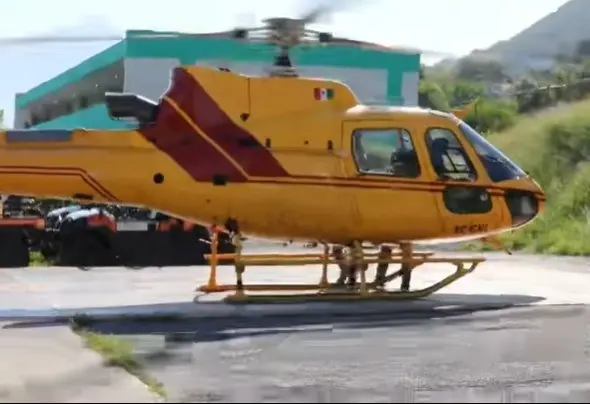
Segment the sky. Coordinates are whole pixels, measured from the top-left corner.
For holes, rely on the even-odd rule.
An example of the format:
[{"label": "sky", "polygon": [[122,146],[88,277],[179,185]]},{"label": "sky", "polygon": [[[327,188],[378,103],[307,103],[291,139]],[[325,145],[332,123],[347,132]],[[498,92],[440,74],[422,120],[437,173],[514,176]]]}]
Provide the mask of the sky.
[{"label": "sky", "polygon": [[[147,29],[204,32],[229,29],[237,25],[258,25],[263,18],[273,16],[296,17],[320,2],[333,7],[335,12],[311,28],[330,31],[336,35],[389,45],[414,47],[461,56],[479,48],[485,48],[500,40],[508,39],[544,16],[554,11],[568,0],[404,0],[183,0],[157,0],[153,2],[142,0],[104,0],[91,2],[75,0],[20,0],[3,4],[0,37],[31,36],[47,34],[74,34],[81,35],[104,34],[123,34],[126,29]],[[0,46],[0,108],[5,110],[5,122],[11,126],[13,120],[14,94],[27,90],[113,44],[106,42],[68,45],[45,44]]]}]

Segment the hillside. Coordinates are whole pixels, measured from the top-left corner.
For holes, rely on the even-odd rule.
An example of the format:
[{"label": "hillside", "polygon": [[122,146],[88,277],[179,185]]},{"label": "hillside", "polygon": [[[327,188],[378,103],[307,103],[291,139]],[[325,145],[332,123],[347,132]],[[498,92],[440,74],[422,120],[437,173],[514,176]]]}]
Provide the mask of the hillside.
[{"label": "hillside", "polygon": [[507,131],[490,135],[489,140],[504,151],[535,178],[545,190],[548,200],[545,213],[530,225],[506,237],[508,244],[514,248],[544,253],[575,255],[590,255],[590,167],[590,100],[563,106],[534,115],[522,118],[519,123]]},{"label": "hillside", "polygon": [[497,57],[506,64],[513,68],[525,63],[544,64],[546,59],[550,59],[558,54],[569,54],[573,53],[578,42],[590,38],[590,24],[588,24],[588,16],[590,16],[590,0],[570,0],[554,12],[548,15],[513,37],[507,40],[498,42],[483,52],[490,53],[496,58]]},{"label": "hillside", "polygon": [[515,55],[519,53],[524,53],[531,56],[551,56],[564,51],[572,51],[577,42],[584,39],[590,38],[590,26],[586,19],[590,13],[590,3],[586,0],[570,0],[554,12],[546,16],[508,40],[500,41],[490,47],[487,51],[494,53],[510,54]]},{"label": "hillside", "polygon": [[[506,67],[506,72],[513,75],[519,75],[531,68],[544,69],[551,68],[555,55],[571,55],[579,41],[590,39],[590,24],[588,24],[588,16],[590,16],[590,0],[570,0],[557,10],[541,19],[511,38],[498,42],[487,49],[474,51],[471,55],[476,56],[486,56],[499,61]],[[438,67],[449,66],[450,60],[444,60]]]}]

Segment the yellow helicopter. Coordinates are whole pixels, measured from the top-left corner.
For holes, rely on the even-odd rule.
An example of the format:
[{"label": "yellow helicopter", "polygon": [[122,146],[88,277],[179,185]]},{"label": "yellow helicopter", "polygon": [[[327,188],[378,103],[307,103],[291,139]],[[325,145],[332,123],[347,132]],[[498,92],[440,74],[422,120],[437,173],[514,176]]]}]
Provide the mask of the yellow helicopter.
[{"label": "yellow helicopter", "polygon": [[[342,43],[351,42],[305,29],[308,19],[268,19],[265,27],[224,33],[241,41],[254,40],[275,44],[279,49],[269,76],[249,76],[221,69],[182,65],[173,69],[169,88],[156,103],[134,94],[106,94],[106,104],[113,119],[134,118],[139,122],[134,130],[8,130],[0,134],[0,193],[63,198],[148,207],[213,228],[210,283],[199,288],[203,292],[236,291],[230,299],[331,299],[416,298],[428,295],[472,271],[482,258],[440,258],[413,250],[414,245],[486,238],[524,226],[542,212],[546,195],[530,176],[459,117],[464,112],[448,113],[414,107],[362,105],[348,85],[334,80],[300,77],[290,61],[289,49],[306,41]],[[321,281],[311,285],[247,285],[242,280],[245,266],[321,264]],[[243,255],[243,235],[321,243],[325,247],[322,253]],[[431,287],[411,292],[410,272],[424,263],[453,263],[458,271]],[[237,278],[236,285],[219,285],[216,279],[217,264],[225,258],[235,263]],[[216,254],[216,231],[229,232],[236,246],[236,254]],[[288,295],[246,295],[244,291],[313,291]],[[339,264],[342,275],[332,284],[327,277],[329,264]],[[403,284],[399,292],[387,291],[384,285],[401,275]],[[370,264],[378,264],[374,281],[369,281],[365,272]],[[401,264],[401,270],[387,274],[388,264]],[[366,244],[381,248],[378,252],[366,252]],[[356,42],[352,46],[379,46]]]}]

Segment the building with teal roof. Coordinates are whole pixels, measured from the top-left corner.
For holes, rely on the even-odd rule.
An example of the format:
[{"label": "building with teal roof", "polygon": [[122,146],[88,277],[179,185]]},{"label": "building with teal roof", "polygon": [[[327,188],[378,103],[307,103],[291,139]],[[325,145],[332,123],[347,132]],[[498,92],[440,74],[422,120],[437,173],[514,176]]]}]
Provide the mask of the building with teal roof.
[{"label": "building with teal roof", "polygon": [[[127,31],[125,39],[74,67],[24,93],[18,94],[15,99],[15,128],[56,128],[121,129],[134,125],[130,122],[113,120],[109,117],[104,102],[104,92],[126,92],[139,94],[156,101],[168,87],[171,69],[179,64],[224,67],[249,75],[263,75],[268,71],[275,49],[265,44],[244,43],[231,39],[193,36],[171,33],[148,31]],[[416,53],[384,51],[344,45],[323,45],[296,48],[292,54],[293,61],[301,76],[324,77],[343,81],[354,90],[363,103],[384,103],[396,105],[418,105],[420,54]]]}]

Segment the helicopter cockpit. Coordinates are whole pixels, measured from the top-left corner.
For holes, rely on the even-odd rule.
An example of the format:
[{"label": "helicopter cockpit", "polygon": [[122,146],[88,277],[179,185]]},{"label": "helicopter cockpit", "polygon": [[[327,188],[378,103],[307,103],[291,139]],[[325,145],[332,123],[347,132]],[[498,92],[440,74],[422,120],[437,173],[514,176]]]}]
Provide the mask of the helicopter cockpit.
[{"label": "helicopter cockpit", "polygon": [[[431,165],[438,179],[442,181],[448,180],[466,182],[472,182],[478,180],[478,173],[473,163],[472,159],[466,151],[464,146],[470,146],[480,160],[491,181],[498,182],[523,178],[527,175],[522,169],[486,140],[476,131],[466,123],[457,119],[458,130],[452,130],[446,127],[431,127],[426,130],[424,141],[428,151]],[[416,152],[412,137],[408,131],[402,128],[358,128],[353,131],[353,152],[357,168],[361,174],[378,175],[386,175],[404,178],[419,178],[422,173],[418,156]],[[459,140],[458,135],[464,135],[463,143]]]},{"label": "helicopter cockpit", "polygon": [[448,129],[435,127],[428,130],[426,136],[426,143],[430,151],[431,161],[433,167],[439,179],[444,180],[469,181],[473,181],[477,178],[475,169],[472,163],[469,159],[455,134]]},{"label": "helicopter cockpit", "polygon": [[518,179],[526,176],[526,172],[513,162],[464,121],[460,121],[458,126],[465,139],[469,142],[480,159],[491,181],[496,182]]}]

